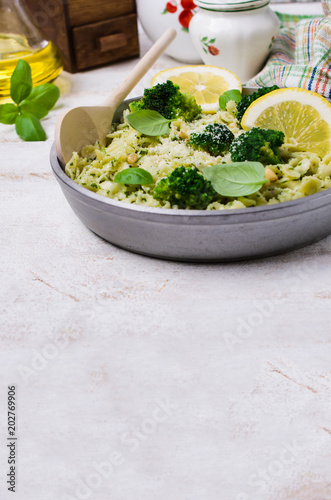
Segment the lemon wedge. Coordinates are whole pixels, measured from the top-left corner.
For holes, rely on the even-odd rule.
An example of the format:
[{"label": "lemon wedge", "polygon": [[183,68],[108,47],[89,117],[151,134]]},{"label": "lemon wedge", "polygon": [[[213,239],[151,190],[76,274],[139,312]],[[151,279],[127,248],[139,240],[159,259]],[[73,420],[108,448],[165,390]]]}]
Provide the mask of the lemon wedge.
[{"label": "lemon wedge", "polygon": [[331,152],[331,104],[322,96],[314,92],[299,88],[285,88],[273,91],[255,100],[247,109],[242,118],[241,125],[244,130],[248,130],[254,127],[258,127],[283,131],[285,135],[285,143],[291,151],[303,151],[315,153],[322,157]]},{"label": "lemon wedge", "polygon": [[227,90],[237,89],[241,92],[242,88],[239,78],[232,72],[226,69],[205,65],[194,65],[190,66],[182,66],[164,70],[156,74],[152,79],[151,86],[170,80],[179,86],[181,92],[190,94],[195,97],[197,102],[205,113],[213,113],[217,111],[219,107],[218,100],[220,95]]}]

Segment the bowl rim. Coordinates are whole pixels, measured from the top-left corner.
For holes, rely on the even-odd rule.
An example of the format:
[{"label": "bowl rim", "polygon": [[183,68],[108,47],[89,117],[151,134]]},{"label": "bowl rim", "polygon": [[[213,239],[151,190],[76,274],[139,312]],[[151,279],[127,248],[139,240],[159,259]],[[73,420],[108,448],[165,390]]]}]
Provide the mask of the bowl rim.
[{"label": "bowl rim", "polygon": [[[161,216],[165,219],[169,220],[169,216],[172,220],[184,217],[186,221],[203,218],[210,221],[216,218],[221,219],[226,223],[241,222],[251,222],[259,219],[269,221],[276,218],[286,217],[300,213],[317,209],[331,202],[331,188],[325,190],[317,193],[294,200],[267,205],[263,205],[256,207],[248,207],[241,209],[207,210],[170,209],[144,206],[127,203],[102,196],[81,186],[68,177],[57,158],[55,148],[55,144],[53,142],[50,153],[50,161],[53,172],[58,181],[66,186],[74,196],[87,205],[91,205],[99,210],[112,208],[120,211],[122,215],[133,216],[138,218],[144,215],[151,218]],[[267,213],[271,216],[266,218]]]}]

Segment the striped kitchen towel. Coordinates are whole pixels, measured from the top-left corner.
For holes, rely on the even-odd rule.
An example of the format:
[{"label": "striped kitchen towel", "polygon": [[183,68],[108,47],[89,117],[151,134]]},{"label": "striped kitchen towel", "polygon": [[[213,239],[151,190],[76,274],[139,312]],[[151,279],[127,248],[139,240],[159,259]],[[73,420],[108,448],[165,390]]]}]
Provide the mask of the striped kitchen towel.
[{"label": "striped kitchen towel", "polygon": [[256,87],[278,85],[280,87],[299,87],[314,91],[331,99],[331,0],[322,0],[325,17],[302,16],[277,13],[281,22],[281,28],[274,42],[270,56],[265,67],[254,77],[245,84]]}]

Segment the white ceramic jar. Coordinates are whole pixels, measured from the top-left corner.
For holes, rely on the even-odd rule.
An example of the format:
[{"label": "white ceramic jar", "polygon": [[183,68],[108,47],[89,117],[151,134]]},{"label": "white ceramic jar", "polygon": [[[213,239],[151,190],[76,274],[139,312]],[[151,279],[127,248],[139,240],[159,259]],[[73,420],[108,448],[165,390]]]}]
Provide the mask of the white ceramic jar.
[{"label": "white ceramic jar", "polygon": [[205,64],[213,65],[231,70],[239,77],[242,83],[244,83],[258,73],[265,62],[274,40],[279,30],[280,22],[277,16],[269,7],[269,0],[194,0],[200,8],[191,21],[189,29],[193,43]]},{"label": "white ceramic jar", "polygon": [[137,0],[138,17],[144,30],[150,39],[155,42],[167,28],[174,28],[177,32],[177,37],[166,50],[165,53],[177,60],[186,63],[201,63],[201,59],[198,54],[192,42],[189,32],[189,25],[197,11],[197,7],[193,0]]}]

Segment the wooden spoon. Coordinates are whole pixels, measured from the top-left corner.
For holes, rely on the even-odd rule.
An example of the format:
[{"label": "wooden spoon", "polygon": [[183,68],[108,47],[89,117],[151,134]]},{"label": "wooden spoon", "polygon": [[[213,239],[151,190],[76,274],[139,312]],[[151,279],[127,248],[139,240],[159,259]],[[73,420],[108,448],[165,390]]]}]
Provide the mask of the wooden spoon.
[{"label": "wooden spoon", "polygon": [[117,87],[110,97],[103,102],[100,106],[83,106],[71,109],[60,116],[57,121],[55,131],[55,145],[57,156],[63,167],[70,159],[73,152],[79,152],[86,144],[93,144],[98,140],[103,141],[110,129],[114,113],[121,103],[173,40],[176,36],[176,31],[171,28],[166,31],[144,56],[130,73],[128,77]]}]

